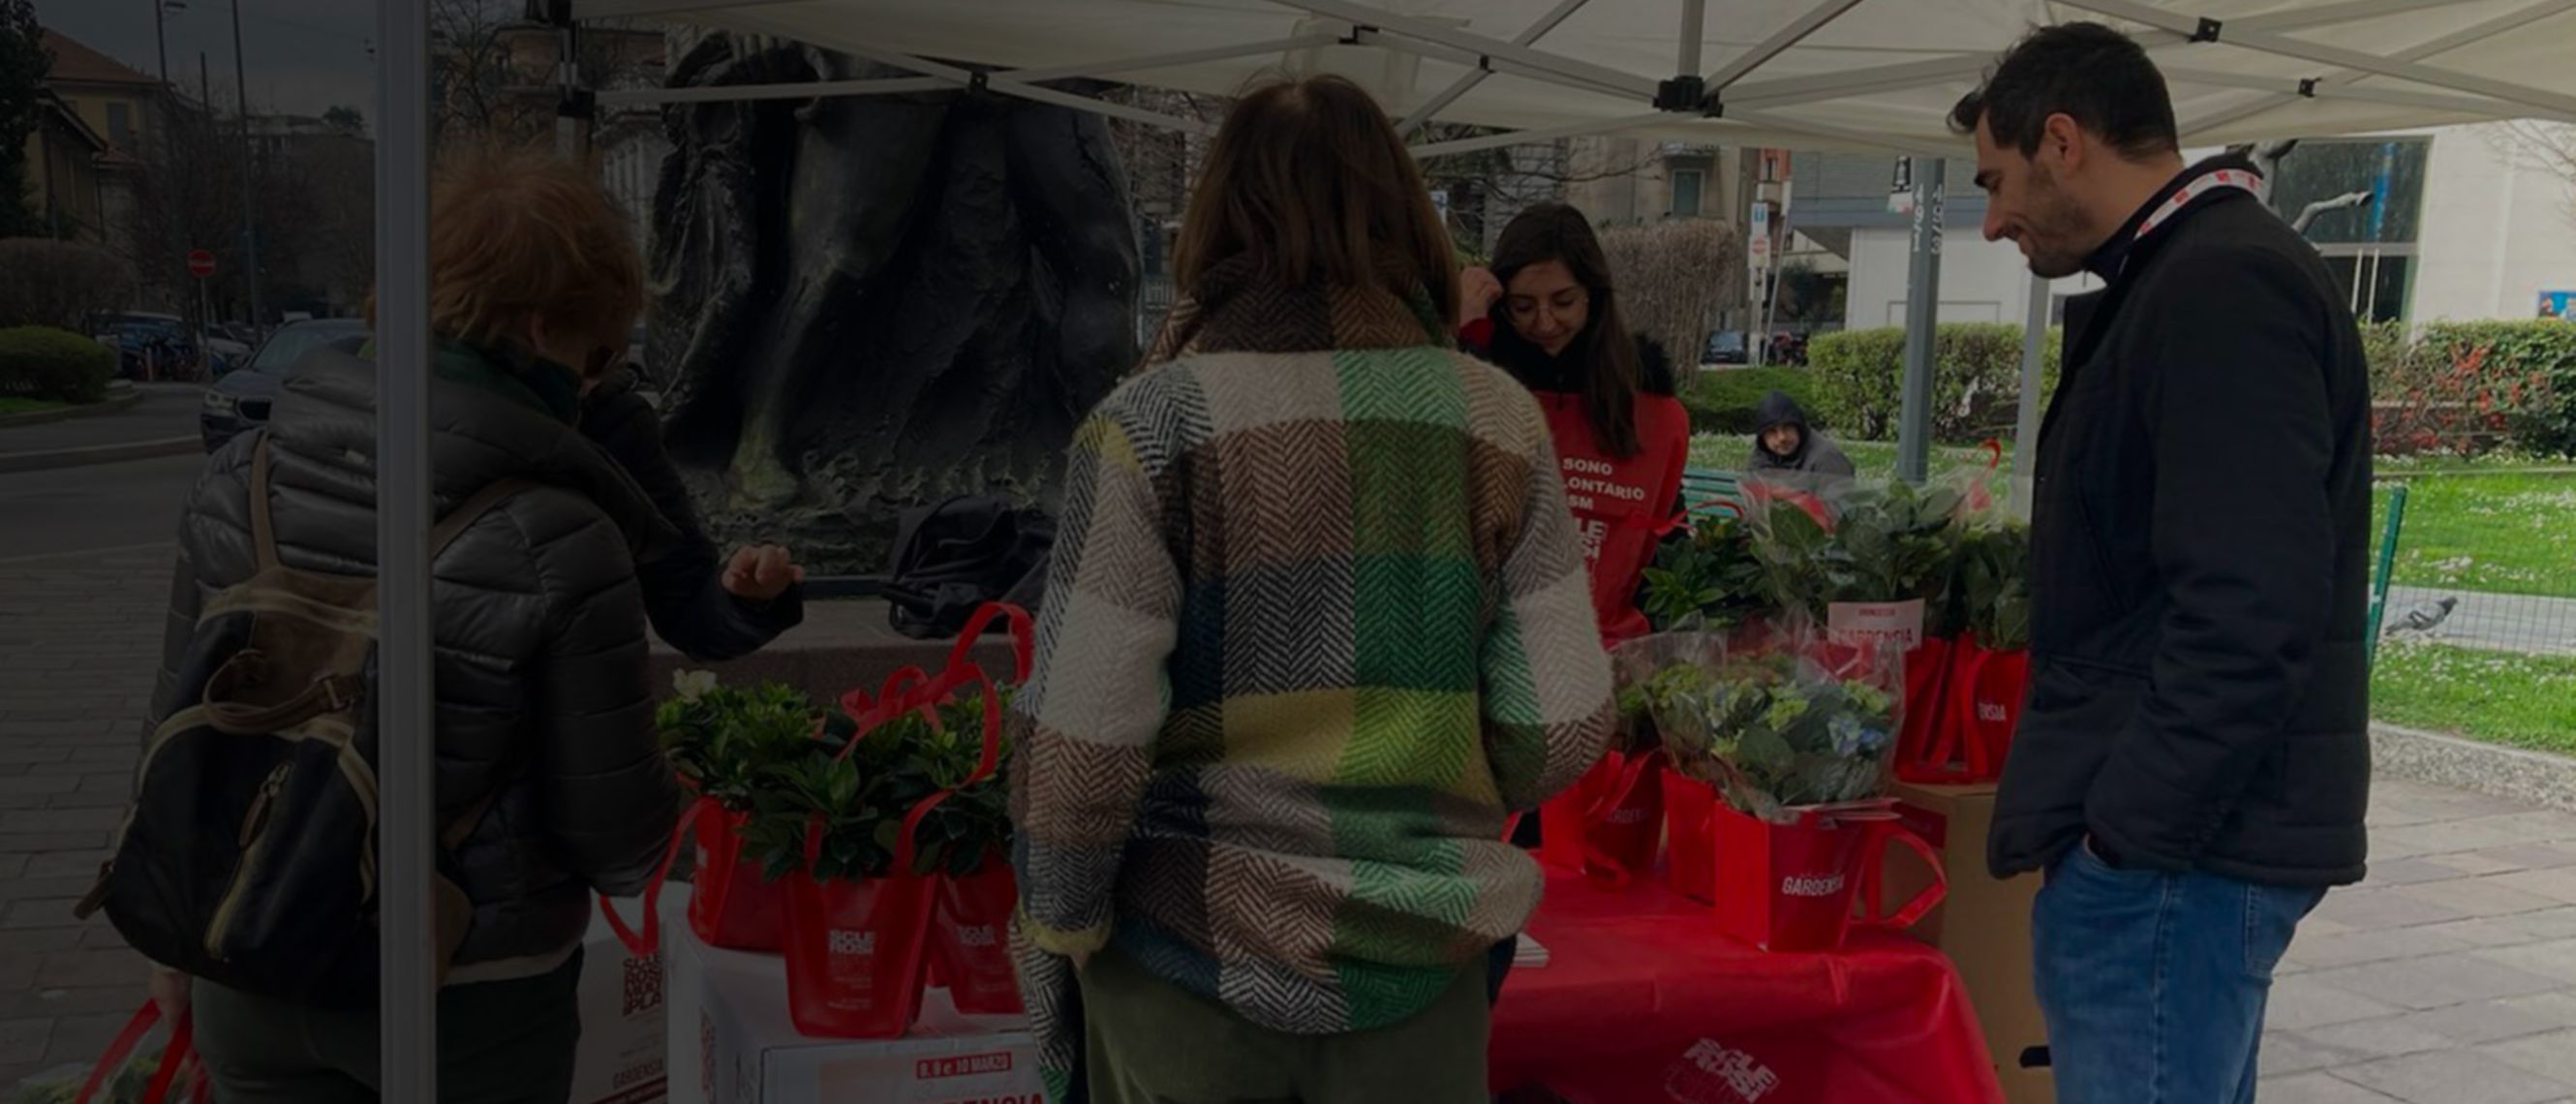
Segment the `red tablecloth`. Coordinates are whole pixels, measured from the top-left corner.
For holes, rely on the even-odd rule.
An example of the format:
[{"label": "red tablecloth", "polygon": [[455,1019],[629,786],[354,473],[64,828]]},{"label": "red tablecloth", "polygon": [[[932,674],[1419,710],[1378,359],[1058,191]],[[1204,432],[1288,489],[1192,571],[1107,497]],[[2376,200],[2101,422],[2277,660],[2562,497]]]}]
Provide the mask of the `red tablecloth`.
[{"label": "red tablecloth", "polygon": [[1578,1104],[1993,1104],[2001,1099],[1979,1026],[1951,963],[1934,948],[1889,932],[1855,931],[1846,949],[1834,954],[1770,954],[1716,935],[1708,910],[1648,881],[1612,892],[1551,870],[1545,900],[1528,930],[1550,953],[1548,966],[1512,970],[1496,1011],[1489,1062],[1497,1091],[1539,1081]]}]

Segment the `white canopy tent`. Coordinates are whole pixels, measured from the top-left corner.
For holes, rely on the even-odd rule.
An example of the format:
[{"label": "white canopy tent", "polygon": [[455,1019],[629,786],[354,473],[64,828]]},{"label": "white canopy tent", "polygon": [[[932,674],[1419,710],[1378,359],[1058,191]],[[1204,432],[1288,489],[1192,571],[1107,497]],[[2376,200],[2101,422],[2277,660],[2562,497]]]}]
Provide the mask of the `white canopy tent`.
[{"label": "white canopy tent", "polygon": [[[1409,126],[1431,119],[1503,129],[1508,133],[1416,147],[1423,156],[1601,133],[1711,144],[1884,150],[1934,158],[1916,179],[1916,252],[1906,382],[1909,473],[1919,475],[1929,397],[1931,310],[1939,252],[1940,158],[1965,152],[1944,116],[1999,51],[2033,25],[2092,18],[2120,24],[2147,45],[2169,78],[2186,145],[2527,118],[2576,121],[2576,0],[535,0],[531,7],[570,29],[581,21],[642,17],[798,40],[876,60],[915,76],[802,85],[601,93],[602,103],[906,93],[962,85],[1195,130],[1203,125],[1077,95],[1048,84],[1083,76],[1201,93],[1232,93],[1265,72],[1331,70],[1355,77]],[[429,0],[381,0],[378,285],[382,396],[379,406],[380,732],[384,1067],[387,1100],[415,1104],[436,1100],[429,894],[433,814],[427,590],[427,224]],[[2036,343],[2025,377],[2025,432],[2035,387]]]}]

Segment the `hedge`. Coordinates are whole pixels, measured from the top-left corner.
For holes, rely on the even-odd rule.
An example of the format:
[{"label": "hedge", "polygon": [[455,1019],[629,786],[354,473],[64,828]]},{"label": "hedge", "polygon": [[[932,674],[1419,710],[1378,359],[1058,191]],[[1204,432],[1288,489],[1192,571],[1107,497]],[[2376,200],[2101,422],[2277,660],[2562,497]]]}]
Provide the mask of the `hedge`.
[{"label": "hedge", "polygon": [[95,340],[63,329],[29,326],[0,330],[0,394],[73,403],[91,403],[103,400],[116,366],[116,355]]},{"label": "hedge", "polygon": [[2386,326],[2366,328],[2364,345],[2369,354],[2380,452],[2401,454],[2431,449],[2467,453],[2502,444],[2538,455],[2576,455],[2576,324],[2550,319],[2428,322],[2411,339],[2388,340]]},{"label": "hedge", "polygon": [[1750,434],[1756,431],[1757,406],[1774,389],[1788,394],[1824,426],[1816,408],[1814,374],[1806,369],[1791,367],[1701,368],[1680,396],[1690,415],[1691,427],[1694,433]]},{"label": "hedge", "polygon": [[[1936,332],[1932,432],[1939,444],[1968,445],[2011,431],[2017,419],[2024,329],[2015,325],[1954,323],[1939,326]],[[1815,385],[1814,412],[1821,423],[1852,439],[1885,441],[1896,438],[1901,409],[1904,333],[1899,327],[1821,333],[1810,340],[1807,350]],[[2054,328],[2044,338],[2043,401],[2056,385],[2061,340]]]}]

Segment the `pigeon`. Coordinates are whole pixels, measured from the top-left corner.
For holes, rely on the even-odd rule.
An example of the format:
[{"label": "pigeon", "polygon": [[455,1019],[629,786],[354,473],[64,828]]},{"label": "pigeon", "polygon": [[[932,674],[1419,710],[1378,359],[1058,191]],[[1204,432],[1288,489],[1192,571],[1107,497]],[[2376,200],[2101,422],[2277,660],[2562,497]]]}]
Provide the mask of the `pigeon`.
[{"label": "pigeon", "polygon": [[2459,602],[2459,598],[2446,596],[2439,599],[2420,602],[2406,609],[2387,630],[2388,633],[2405,632],[2426,633],[2443,623],[2455,610]]}]

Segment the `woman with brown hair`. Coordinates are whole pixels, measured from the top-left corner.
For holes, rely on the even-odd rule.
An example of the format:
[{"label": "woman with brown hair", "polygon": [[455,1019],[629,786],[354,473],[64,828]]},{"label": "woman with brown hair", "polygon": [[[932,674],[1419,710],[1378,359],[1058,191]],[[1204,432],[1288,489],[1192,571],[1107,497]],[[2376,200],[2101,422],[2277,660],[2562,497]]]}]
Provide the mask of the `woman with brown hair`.
[{"label": "woman with brown hair", "polygon": [[1635,599],[1656,541],[1682,521],[1677,503],[1689,449],[1689,415],[1675,397],[1674,371],[1659,344],[1630,332],[1622,318],[1608,261],[1590,224],[1579,211],[1562,203],[1542,203],[1523,210],[1500,234],[1491,271],[1469,270],[1460,304],[1461,341],[1503,367],[1538,396],[1546,411],[1565,472],[1568,499],[1582,531],[1600,629],[1613,642],[1649,631]]},{"label": "woman with brown hair", "polygon": [[1536,864],[1501,839],[1506,819],[1568,784],[1599,755],[1611,727],[1610,680],[1543,415],[1507,374],[1451,349],[1447,311],[1455,301],[1450,247],[1410,156],[1378,106],[1348,80],[1321,76],[1253,91],[1236,104],[1214,143],[1185,222],[1177,263],[1185,293],[1140,373],[1105,401],[1077,432],[1033,675],[1013,706],[1020,957],[1052,1099],[1067,1097],[1077,1061],[1094,1101],[1294,1100],[1428,1104],[1485,1101],[1485,950],[1517,932],[1539,897]]}]

